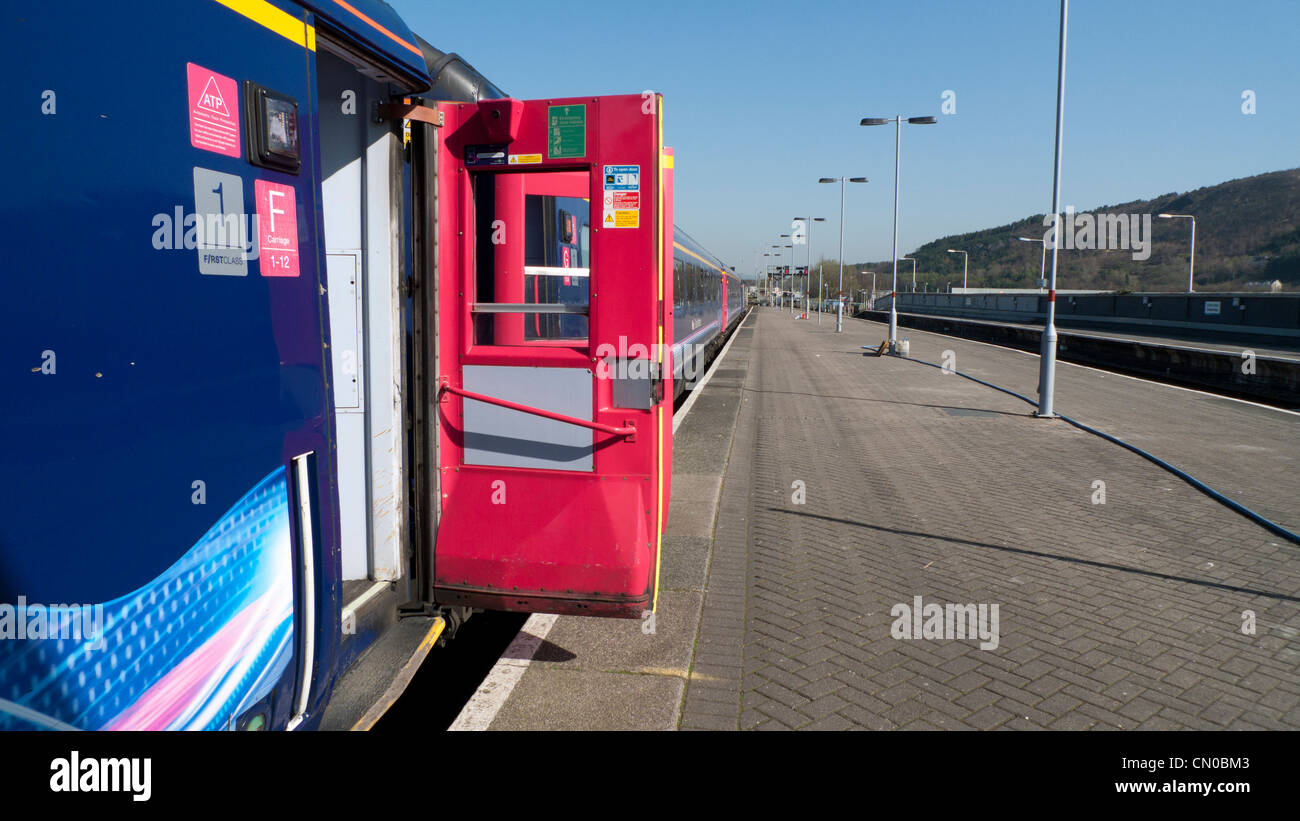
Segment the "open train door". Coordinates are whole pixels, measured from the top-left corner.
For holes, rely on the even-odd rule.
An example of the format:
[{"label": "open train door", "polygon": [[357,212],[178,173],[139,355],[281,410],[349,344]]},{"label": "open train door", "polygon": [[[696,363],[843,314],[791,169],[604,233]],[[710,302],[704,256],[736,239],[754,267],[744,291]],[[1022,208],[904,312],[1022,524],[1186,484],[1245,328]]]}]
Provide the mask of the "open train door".
[{"label": "open train door", "polygon": [[660,97],[649,94],[531,101],[504,99],[438,106],[444,119],[439,146],[436,219],[439,326],[437,392],[439,512],[431,578],[436,603],[489,609],[640,618],[655,605],[671,428],[671,372],[664,330],[671,327],[671,257],[664,261],[672,215],[665,210]]}]

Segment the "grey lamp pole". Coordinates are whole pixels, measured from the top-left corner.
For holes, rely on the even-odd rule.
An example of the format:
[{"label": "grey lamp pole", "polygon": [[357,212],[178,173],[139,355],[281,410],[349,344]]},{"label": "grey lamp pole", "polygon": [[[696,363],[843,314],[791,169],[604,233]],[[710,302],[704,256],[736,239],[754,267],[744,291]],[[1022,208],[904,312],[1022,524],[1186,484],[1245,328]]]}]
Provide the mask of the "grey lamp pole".
[{"label": "grey lamp pole", "polygon": [[1038,287],[1041,289],[1045,280],[1045,250],[1046,248],[1044,239],[1037,239],[1025,237],[1018,237],[1018,241],[1035,242],[1042,244],[1042,252],[1040,262],[1040,274]]},{"label": "grey lamp pole", "polygon": [[777,278],[779,291],[779,297],[778,308],[784,309],[785,305],[784,276],[780,270],[779,259],[781,255],[780,250],[782,246],[778,245],[772,245],[771,248],[776,251],[772,256],[777,258],[776,265],[778,269],[778,274]]},{"label": "grey lamp pole", "polygon": [[[893,242],[893,279],[891,297],[891,310],[889,328],[889,348],[891,353],[897,353],[897,263],[899,180],[901,145],[901,125],[904,118],[900,115],[892,118],[896,125],[896,143],[894,209]],[[907,117],[908,124],[935,124],[938,120],[932,116]],[[863,126],[872,126],[883,125],[890,121],[890,118],[863,118],[859,124]]]},{"label": "grey lamp pole", "polygon": [[780,238],[791,238],[793,243],[783,246],[790,249],[790,258],[789,273],[791,280],[791,294],[790,313],[793,318],[794,314],[794,297],[796,277],[796,273],[794,265],[794,250],[792,235],[782,234]]},{"label": "grey lamp pole", "polygon": [[947,249],[947,253],[962,253],[964,258],[963,267],[963,292],[967,287],[968,257],[968,252],[964,250]]},{"label": "grey lamp pole", "polygon": [[1041,337],[1039,408],[1035,415],[1044,418],[1055,418],[1054,407],[1055,362],[1057,347],[1057,333],[1054,321],[1055,315],[1055,301],[1061,228],[1060,221],[1060,183],[1062,159],[1062,136],[1064,111],[1068,0],[1061,0],[1058,64],[1058,95],[1056,121],[1053,196],[1053,263],[1044,330]]},{"label": "grey lamp pole", "polygon": [[[765,301],[769,307],[770,305],[771,287],[771,280],[770,261],[765,261],[764,266],[764,274],[766,281]],[[771,256],[770,253],[764,252],[763,251],[762,256],[767,257]]]},{"label": "grey lamp pole", "polygon": [[908,257],[904,257],[899,259],[902,261],[910,261],[913,263],[912,268],[912,292],[916,292],[916,262],[915,258]]},{"label": "grey lamp pole", "polygon": [[836,178],[824,177],[817,181],[822,184],[840,182],[841,189],[840,229],[839,252],[839,283],[837,291],[837,333],[842,332],[842,302],[840,298],[843,288],[843,247],[844,225],[845,193],[845,182],[860,183],[867,183],[868,179],[864,177],[840,177]]},{"label": "grey lamp pole", "polygon": [[1161,213],[1156,216],[1162,219],[1168,219],[1185,218],[1191,220],[1191,239],[1189,263],[1189,275],[1187,291],[1190,294],[1194,292],[1194,283],[1193,279],[1194,273],[1195,238],[1196,234],[1196,217],[1191,215]]},{"label": "grey lamp pole", "polygon": [[[811,293],[811,288],[810,284],[811,268],[812,234],[813,223],[825,221],[825,218],[813,217],[795,217],[794,220],[804,222],[807,227],[807,264],[805,276],[805,293]],[[819,300],[817,308],[818,316],[818,323],[820,326],[821,320],[820,289],[821,277],[819,272]]]}]

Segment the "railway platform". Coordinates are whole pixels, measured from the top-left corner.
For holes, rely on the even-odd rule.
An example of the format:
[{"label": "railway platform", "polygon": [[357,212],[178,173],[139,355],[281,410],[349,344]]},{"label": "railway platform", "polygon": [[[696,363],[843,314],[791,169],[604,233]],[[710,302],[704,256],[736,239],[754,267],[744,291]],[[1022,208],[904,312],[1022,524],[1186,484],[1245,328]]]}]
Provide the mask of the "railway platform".
[{"label": "railway platform", "polygon": [[[464,729],[1088,729],[1252,729],[1300,727],[1300,547],[1229,509],[1162,468],[1111,442],[1058,420],[1037,419],[1021,400],[919,361],[863,355],[886,336],[881,323],[845,319],[843,334],[773,309],[754,309],[678,430],[662,594],[654,623],[533,616],[454,725]],[[1300,416],[1296,413],[1059,362],[1056,410],[1160,457],[1284,528],[1300,530]],[[901,328],[912,356],[1033,397],[1037,386],[1037,356],[958,338]]]}]

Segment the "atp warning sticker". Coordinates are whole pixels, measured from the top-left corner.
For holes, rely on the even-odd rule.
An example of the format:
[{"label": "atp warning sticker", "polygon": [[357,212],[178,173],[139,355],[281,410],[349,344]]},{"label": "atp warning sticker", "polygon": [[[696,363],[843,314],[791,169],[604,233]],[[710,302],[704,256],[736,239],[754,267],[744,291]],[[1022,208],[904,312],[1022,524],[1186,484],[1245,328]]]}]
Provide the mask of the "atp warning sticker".
[{"label": "atp warning sticker", "polygon": [[603,169],[603,207],[602,228],[639,228],[640,193],[639,165],[605,165]]},{"label": "atp warning sticker", "polygon": [[194,147],[233,157],[241,157],[238,93],[235,80],[192,63],[187,63],[188,97],[191,142]]},{"label": "atp warning sticker", "polygon": [[254,182],[260,246],[261,274],[266,277],[299,277],[299,261],[295,191],[291,186],[258,179]]}]

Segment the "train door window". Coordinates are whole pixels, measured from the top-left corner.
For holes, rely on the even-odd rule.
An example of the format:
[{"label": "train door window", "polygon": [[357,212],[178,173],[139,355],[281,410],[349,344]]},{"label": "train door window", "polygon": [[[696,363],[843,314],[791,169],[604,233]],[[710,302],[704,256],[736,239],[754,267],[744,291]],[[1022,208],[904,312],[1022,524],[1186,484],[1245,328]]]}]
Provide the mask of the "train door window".
[{"label": "train door window", "polygon": [[[474,181],[476,240],[476,278],[474,344],[486,345],[555,344],[585,347],[588,338],[591,265],[590,254],[590,209],[588,172],[564,172],[556,173],[481,173]],[[546,306],[544,310],[528,311],[520,306]]]}]

